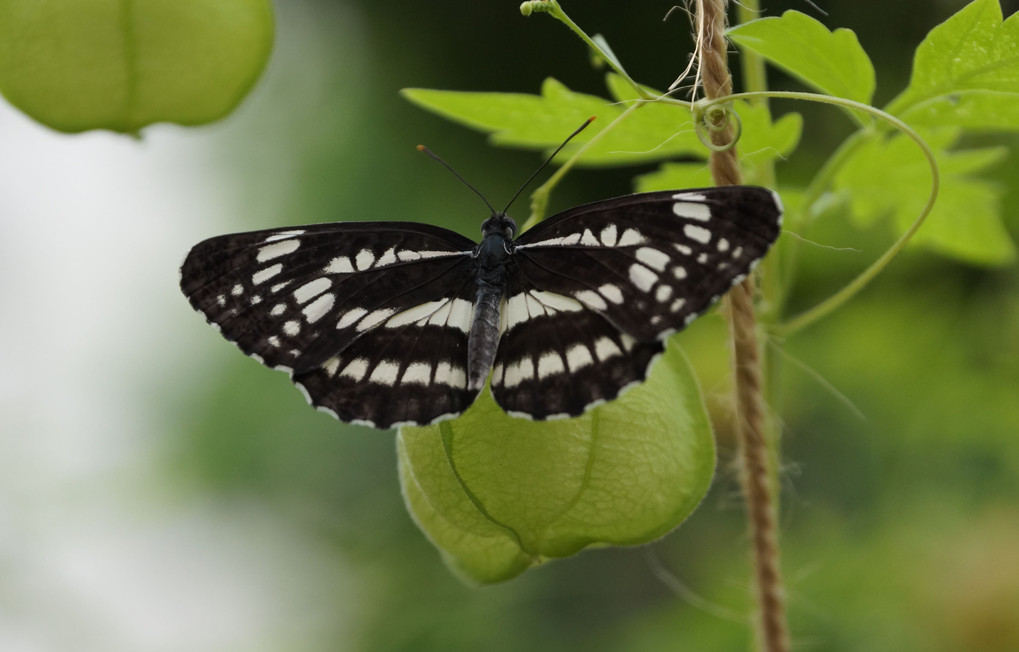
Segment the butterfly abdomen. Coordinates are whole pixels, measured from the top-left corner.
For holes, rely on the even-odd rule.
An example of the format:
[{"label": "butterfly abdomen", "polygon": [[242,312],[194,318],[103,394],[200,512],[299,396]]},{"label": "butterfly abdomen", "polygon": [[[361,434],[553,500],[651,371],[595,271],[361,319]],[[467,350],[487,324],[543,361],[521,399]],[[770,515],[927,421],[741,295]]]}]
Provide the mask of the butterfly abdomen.
[{"label": "butterfly abdomen", "polygon": [[471,329],[468,342],[468,389],[477,390],[484,386],[495,359],[500,336],[500,313],[507,282],[507,265],[509,261],[511,242],[507,239],[505,230],[490,226],[494,218],[485,223],[483,242],[478,246],[476,258],[477,272],[477,285]]}]

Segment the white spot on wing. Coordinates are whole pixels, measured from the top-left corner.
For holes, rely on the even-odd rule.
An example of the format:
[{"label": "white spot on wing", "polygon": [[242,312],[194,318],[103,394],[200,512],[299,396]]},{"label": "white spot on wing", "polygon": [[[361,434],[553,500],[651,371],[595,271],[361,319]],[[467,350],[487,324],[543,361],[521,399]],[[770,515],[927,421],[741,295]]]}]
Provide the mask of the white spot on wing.
[{"label": "white spot on wing", "polygon": [[506,331],[525,321],[528,319],[528,313],[526,305],[525,293],[518,293],[507,300],[505,312]]},{"label": "white spot on wing", "polygon": [[449,317],[447,321],[447,325],[458,329],[465,333],[469,333],[473,314],[473,305],[469,301],[455,297],[452,302]]},{"label": "white spot on wing", "polygon": [[693,251],[691,247],[681,244],[677,243],[673,243],[674,248],[681,253],[688,256],[692,255]]},{"label": "white spot on wing", "polygon": [[440,308],[447,303],[448,299],[441,299],[435,301],[427,302],[398,313],[385,322],[386,327],[395,328],[411,324],[420,321],[425,320],[430,317]]},{"label": "white spot on wing", "polygon": [[527,357],[507,366],[504,375],[504,383],[505,387],[510,388],[517,387],[522,381],[534,378],[534,366],[531,358]]},{"label": "white spot on wing", "polygon": [[366,374],[368,369],[369,361],[364,358],[356,358],[346,365],[340,374],[340,376],[350,378],[356,382],[360,382]]},{"label": "white spot on wing", "polygon": [[282,270],[282,264],[277,263],[277,264],[271,266],[255,272],[252,277],[252,283],[256,285],[260,284],[279,274]]},{"label": "white spot on wing", "polygon": [[601,242],[597,239],[589,229],[585,229],[581,238],[580,243],[587,246],[601,246]]},{"label": "white spot on wing", "polygon": [[672,294],[672,288],[667,285],[661,285],[656,289],[655,297],[657,301],[663,303],[667,301],[671,298]]},{"label": "white spot on wing", "polygon": [[617,246],[621,247],[637,245],[645,242],[644,237],[636,230],[632,228],[627,228],[622,234],[617,242]]},{"label": "white spot on wing", "polygon": [[571,298],[558,294],[540,290],[529,293],[533,296],[546,307],[565,312],[575,312],[583,310],[583,306],[577,301]]},{"label": "white spot on wing", "polygon": [[460,367],[454,366],[447,362],[441,362],[436,366],[434,382],[456,388],[466,388],[466,374],[464,369]]},{"label": "white spot on wing", "polygon": [[573,372],[586,366],[593,364],[594,360],[590,351],[584,344],[578,344],[567,350],[566,359],[569,370]]},{"label": "white spot on wing", "polygon": [[605,310],[607,305],[601,295],[594,291],[590,290],[585,290],[576,293],[574,296],[580,302],[596,310]]},{"label": "white spot on wing", "polygon": [[558,352],[554,351],[550,351],[541,356],[538,362],[537,372],[540,379],[543,379],[553,375],[560,374],[566,370],[562,359]]},{"label": "white spot on wing", "polygon": [[331,310],[335,302],[335,295],[331,293],[327,293],[320,296],[304,308],[302,312],[305,316],[306,320],[309,324],[315,323]]},{"label": "white spot on wing", "polygon": [[615,246],[617,239],[617,230],[615,224],[610,224],[601,231],[599,235],[602,244],[607,247],[611,247]]},{"label": "white spot on wing", "polygon": [[304,234],[306,230],[300,229],[296,229],[294,230],[289,230],[276,233],[267,237],[263,242],[268,243],[291,238],[295,236]]},{"label": "white spot on wing", "polygon": [[530,293],[524,294],[527,310],[531,318],[541,316],[546,314],[546,308]]},{"label": "white spot on wing", "polygon": [[706,245],[711,239],[711,232],[706,228],[690,224],[685,225],[683,230],[685,235],[693,240]]},{"label": "white spot on wing", "polygon": [[728,240],[724,238],[720,238],[717,244],[718,252],[724,252],[728,250],[730,245]]},{"label": "white spot on wing", "polygon": [[673,212],[679,217],[705,222],[711,219],[711,213],[710,209],[706,204],[700,203],[694,203],[682,201],[678,201],[673,206]]},{"label": "white spot on wing", "polygon": [[632,283],[644,292],[649,292],[658,280],[658,276],[652,271],[646,267],[638,263],[633,263],[629,269],[629,278]]},{"label": "white spot on wing", "polygon": [[360,308],[354,308],[343,314],[337,324],[337,329],[343,329],[348,327],[356,322],[367,314],[367,310]]},{"label": "white spot on wing", "polygon": [[384,266],[389,265],[396,262],[397,260],[395,253],[395,248],[391,247],[382,254],[376,262],[376,266]]},{"label": "white spot on wing", "polygon": [[395,385],[398,377],[399,369],[398,363],[389,361],[380,361],[372,371],[368,381],[376,383],[391,386]]},{"label": "white spot on wing", "polygon": [[595,355],[600,362],[622,354],[622,352],[616,344],[609,337],[602,337],[595,341]]},{"label": "white spot on wing", "polygon": [[291,320],[283,323],[283,329],[284,333],[291,337],[299,335],[301,327],[299,322],[295,320]]},{"label": "white spot on wing", "polygon": [[650,247],[641,247],[636,252],[636,256],[637,260],[658,271],[663,271],[671,259],[668,255],[661,251]]},{"label": "white spot on wing", "polygon": [[675,266],[672,271],[675,278],[681,280],[687,278],[687,272],[684,266]]},{"label": "white spot on wing", "polygon": [[349,257],[345,256],[339,256],[333,258],[328,265],[324,268],[323,272],[329,274],[345,274],[354,272],[354,268]]},{"label": "white spot on wing", "polygon": [[409,250],[402,250],[398,252],[397,251],[396,256],[399,261],[403,262],[420,259],[421,255],[415,251]]},{"label": "white spot on wing", "polygon": [[261,263],[292,253],[298,249],[301,241],[294,239],[276,241],[260,248],[256,256],[257,262]]},{"label": "white spot on wing", "polygon": [[430,325],[438,325],[443,326],[447,323],[452,306],[451,302],[447,302],[433,313],[426,323]]},{"label": "white spot on wing", "polygon": [[395,309],[390,308],[374,310],[358,322],[355,328],[360,332],[364,332],[385,321],[395,313]]},{"label": "white spot on wing", "polygon": [[362,271],[368,269],[375,261],[375,255],[368,249],[363,249],[355,256],[355,263],[357,271]]},{"label": "white spot on wing", "polygon": [[677,298],[670,306],[670,311],[674,313],[679,312],[684,306],[686,302],[684,298]]},{"label": "white spot on wing", "polygon": [[332,286],[332,281],[324,277],[319,277],[295,289],[293,293],[295,300],[300,304],[304,303],[324,292]]},{"label": "white spot on wing", "polygon": [[404,372],[400,382],[410,384],[428,385],[431,379],[431,373],[432,369],[430,365],[423,363],[411,363]]},{"label": "white spot on wing", "polygon": [[339,368],[340,360],[338,357],[334,356],[325,362],[322,366],[322,368],[329,377],[331,378],[335,376]]},{"label": "white spot on wing", "polygon": [[234,296],[240,296],[243,292],[243,286],[239,284],[235,284],[230,292]]},{"label": "white spot on wing", "polygon": [[623,301],[623,296],[619,287],[612,284],[606,284],[598,287],[598,292],[604,297],[614,304],[621,304]]},{"label": "white spot on wing", "polygon": [[672,198],[679,201],[690,201],[694,202],[703,201],[707,199],[705,194],[693,192],[679,192],[672,195]]}]

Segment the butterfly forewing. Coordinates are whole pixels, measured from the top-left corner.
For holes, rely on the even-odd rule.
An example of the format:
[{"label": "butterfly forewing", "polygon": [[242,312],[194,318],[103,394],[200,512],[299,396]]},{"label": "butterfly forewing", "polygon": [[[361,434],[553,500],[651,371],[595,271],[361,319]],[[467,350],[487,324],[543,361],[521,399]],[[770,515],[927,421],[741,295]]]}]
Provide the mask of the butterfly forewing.
[{"label": "butterfly forewing", "polygon": [[[290,371],[314,405],[332,411],[345,421],[365,422],[382,427],[401,421],[426,423],[470,403],[436,360],[460,360],[464,355],[473,287],[471,254],[476,243],[453,232],[433,226],[409,223],[337,223],[224,236],[206,240],[192,249],[181,269],[181,287],[193,306],[244,352],[270,366]],[[422,360],[432,369],[427,383],[422,382]],[[402,402],[422,394],[420,388],[432,388],[433,396]]]},{"label": "butterfly forewing", "polygon": [[778,236],[781,210],[775,195],[769,190],[751,187],[727,187],[637,194],[578,207],[552,217],[519,237],[514,258],[518,276],[524,284],[575,299],[604,317],[623,332],[643,342],[666,336],[683,328],[749,272]]}]

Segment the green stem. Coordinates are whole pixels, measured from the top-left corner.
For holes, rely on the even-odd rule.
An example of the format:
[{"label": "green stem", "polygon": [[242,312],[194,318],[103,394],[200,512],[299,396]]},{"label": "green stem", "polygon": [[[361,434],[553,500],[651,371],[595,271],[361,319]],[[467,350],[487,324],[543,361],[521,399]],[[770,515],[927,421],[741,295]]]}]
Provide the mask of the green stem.
[{"label": "green stem", "polygon": [[584,144],[539,187],[535,189],[531,196],[531,213],[528,219],[521,228],[522,232],[534,226],[546,216],[549,197],[554,188],[584,154],[590,148],[636,110],[645,105],[641,102],[636,102],[629,106],[605,127]]},{"label": "green stem", "polygon": [[587,44],[590,49],[601,59],[605,61],[614,71],[629,83],[641,98],[647,100],[655,98],[632,79],[624,69],[619,61],[612,52],[607,50],[584,32],[565,12],[556,0],[531,0],[521,5],[521,12],[526,16],[534,12],[546,13],[557,19],[565,25]]}]

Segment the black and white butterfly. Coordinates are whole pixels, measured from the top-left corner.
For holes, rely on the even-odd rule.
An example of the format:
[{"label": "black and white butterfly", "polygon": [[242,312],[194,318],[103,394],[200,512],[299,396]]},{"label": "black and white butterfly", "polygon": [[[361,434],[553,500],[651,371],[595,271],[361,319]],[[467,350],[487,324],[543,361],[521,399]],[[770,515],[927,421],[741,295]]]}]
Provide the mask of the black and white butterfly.
[{"label": "black and white butterfly", "polygon": [[266,230],[211,238],[192,248],[181,269],[181,288],[195,309],[242,351],[270,367],[288,372],[311,404],[343,421],[381,428],[427,424],[459,415],[475,400],[489,378],[494,400],[510,415],[540,420],[576,416],[644,380],[668,336],[685,327],[753,269],[779,235],[782,208],[776,194],[764,188],[737,186],[635,194],[591,203],[557,214],[518,236],[514,220],[497,210],[483,223],[481,243],[429,224],[390,222],[336,223]]}]

